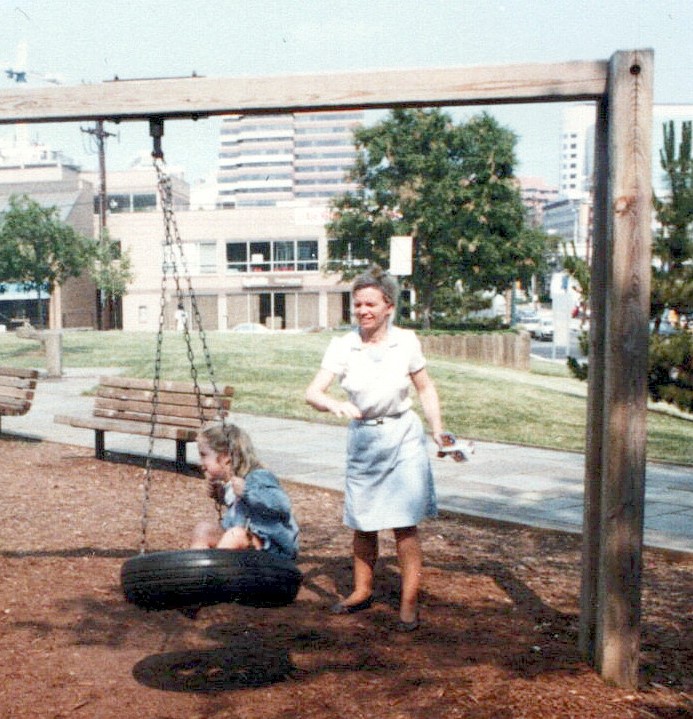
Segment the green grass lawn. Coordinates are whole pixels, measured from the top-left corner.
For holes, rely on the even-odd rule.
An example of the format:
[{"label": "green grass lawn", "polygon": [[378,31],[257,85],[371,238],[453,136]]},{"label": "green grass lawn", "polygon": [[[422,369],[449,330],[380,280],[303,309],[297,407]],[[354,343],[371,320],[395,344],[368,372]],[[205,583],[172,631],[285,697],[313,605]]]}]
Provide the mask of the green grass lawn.
[{"label": "green grass lawn", "polygon": [[[586,384],[571,377],[564,366],[546,362],[534,362],[530,373],[429,355],[429,371],[438,386],[446,428],[463,437],[580,451],[584,449],[586,413]],[[220,384],[230,384],[235,387],[234,408],[237,412],[296,418],[320,422],[342,422],[330,415],[316,412],[304,403],[304,391],[318,367],[332,333],[251,335],[211,331],[207,337],[215,379]],[[126,376],[153,377],[156,340],[154,333],[66,331],[63,336],[63,368],[98,367],[117,367]],[[693,421],[662,411],[649,411],[648,416],[648,458],[693,465]],[[38,342],[19,339],[12,333],[0,334],[0,364],[45,369],[45,359]],[[187,349],[182,334],[165,333],[162,348],[162,379],[191,379]],[[209,380],[200,341],[195,337],[192,346],[200,381]]]}]

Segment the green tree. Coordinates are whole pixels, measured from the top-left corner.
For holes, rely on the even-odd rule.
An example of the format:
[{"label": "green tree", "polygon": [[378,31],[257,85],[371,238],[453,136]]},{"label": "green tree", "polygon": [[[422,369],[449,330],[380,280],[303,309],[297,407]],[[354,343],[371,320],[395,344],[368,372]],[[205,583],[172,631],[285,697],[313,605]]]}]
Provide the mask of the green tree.
[{"label": "green tree", "polygon": [[[89,266],[94,256],[95,242],[79,233],[72,227],[61,221],[57,207],[44,207],[26,195],[10,197],[9,206],[0,221],[0,283],[19,283],[24,289],[36,292],[41,309],[41,297],[44,292],[50,293],[69,278],[77,276]],[[40,324],[44,325],[44,319],[40,314]]]},{"label": "green tree", "polygon": [[663,145],[660,151],[660,161],[670,190],[666,198],[653,198],[660,227],[654,236],[653,253],[651,316],[654,320],[656,332],[650,343],[648,386],[650,395],[655,399],[669,402],[688,412],[693,412],[693,336],[687,327],[679,326],[673,335],[657,336],[663,313],[667,310],[674,310],[679,319],[686,317],[689,324],[693,313],[693,179],[692,126],[690,121],[682,123],[680,142],[677,147],[676,127],[672,121],[663,125]]},{"label": "green tree", "polygon": [[665,310],[672,309],[680,315],[690,315],[693,310],[693,180],[692,128],[690,121],[682,123],[680,145],[676,146],[676,129],[673,121],[663,125],[663,145],[660,151],[660,162],[670,191],[667,198],[653,198],[660,227],[655,235],[653,245],[653,260],[651,313],[657,328]]},{"label": "green tree", "polygon": [[129,252],[122,252],[119,243],[112,240],[107,229],[103,229],[100,242],[95,245],[93,260],[90,269],[90,274],[97,288],[100,292],[102,319],[102,327],[107,330],[111,325],[116,300],[126,293],[127,287],[134,277],[131,260]]},{"label": "green tree", "polygon": [[526,228],[524,211],[514,173],[516,136],[485,113],[457,125],[441,109],[427,110],[394,110],[381,123],[356,130],[355,139],[358,154],[351,176],[358,189],[340,196],[333,202],[334,218],[328,226],[331,266],[348,275],[359,269],[353,259],[373,261],[387,267],[389,260],[389,238],[396,234],[413,236],[413,273],[407,282],[416,290],[417,307],[427,328],[435,310],[449,310],[452,287],[461,287],[466,294],[506,290],[518,279],[527,279],[539,269],[546,242],[542,232]]}]

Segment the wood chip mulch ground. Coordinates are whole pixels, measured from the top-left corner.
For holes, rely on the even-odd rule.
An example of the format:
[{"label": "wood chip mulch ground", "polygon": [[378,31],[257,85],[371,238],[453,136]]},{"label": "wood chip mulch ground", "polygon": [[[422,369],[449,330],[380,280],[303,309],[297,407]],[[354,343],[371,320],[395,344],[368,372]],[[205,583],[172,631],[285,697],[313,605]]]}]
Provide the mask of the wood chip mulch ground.
[{"label": "wood chip mulch ground", "polygon": [[[577,647],[581,540],[573,535],[493,525],[446,514],[421,526],[426,562],[421,629],[410,634],[396,634],[398,577],[392,537],[382,534],[376,601],[371,609],[348,617],[333,616],[326,610],[350,585],[350,533],[341,526],[341,496],[336,493],[286,482],[301,528],[303,586],[294,605],[270,610],[224,604],[203,609],[194,621],[176,611],[146,612],[124,602],[119,583],[120,566],[138,551],[141,539],[143,468],[132,461],[98,462],[90,449],[1,436],[0,507],[2,582],[0,586],[0,716],[6,719],[82,717],[105,719],[283,719],[287,717],[331,719],[445,719],[662,718],[693,718],[693,560],[674,559],[656,551],[645,551],[640,684],[635,692],[609,686],[582,660]],[[158,466],[153,472],[146,537],[149,550],[183,548],[195,521],[215,514],[202,481]]]}]

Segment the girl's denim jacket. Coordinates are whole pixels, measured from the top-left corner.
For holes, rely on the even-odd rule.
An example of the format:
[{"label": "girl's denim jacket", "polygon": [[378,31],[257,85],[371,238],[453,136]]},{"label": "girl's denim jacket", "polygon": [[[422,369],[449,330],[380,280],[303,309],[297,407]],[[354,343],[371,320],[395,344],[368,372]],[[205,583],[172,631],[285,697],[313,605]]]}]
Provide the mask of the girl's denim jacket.
[{"label": "girl's denim jacket", "polygon": [[239,526],[247,528],[263,542],[263,550],[269,551],[286,558],[295,559],[298,553],[298,526],[292,514],[290,501],[275,475],[267,469],[254,469],[245,476],[245,488],[242,497],[236,497],[229,482],[225,487],[224,503],[228,508],[222,518],[221,524],[224,529]]}]

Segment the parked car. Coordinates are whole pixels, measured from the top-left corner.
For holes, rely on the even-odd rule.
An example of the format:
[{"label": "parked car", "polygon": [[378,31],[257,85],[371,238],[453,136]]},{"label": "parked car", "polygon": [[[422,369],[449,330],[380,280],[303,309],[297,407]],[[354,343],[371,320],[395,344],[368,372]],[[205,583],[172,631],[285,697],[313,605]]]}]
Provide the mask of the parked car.
[{"label": "parked car", "polygon": [[528,331],[532,337],[535,337],[540,325],[540,317],[538,313],[534,312],[522,312],[518,314],[515,324],[515,327]]},{"label": "parked car", "polygon": [[553,321],[552,318],[546,317],[542,317],[540,320],[539,327],[537,331],[536,336],[539,340],[544,341],[549,341],[553,339],[554,331]]},{"label": "parked car", "polygon": [[272,331],[264,325],[257,323],[252,323],[241,323],[234,326],[230,331],[240,333],[269,333]]}]

